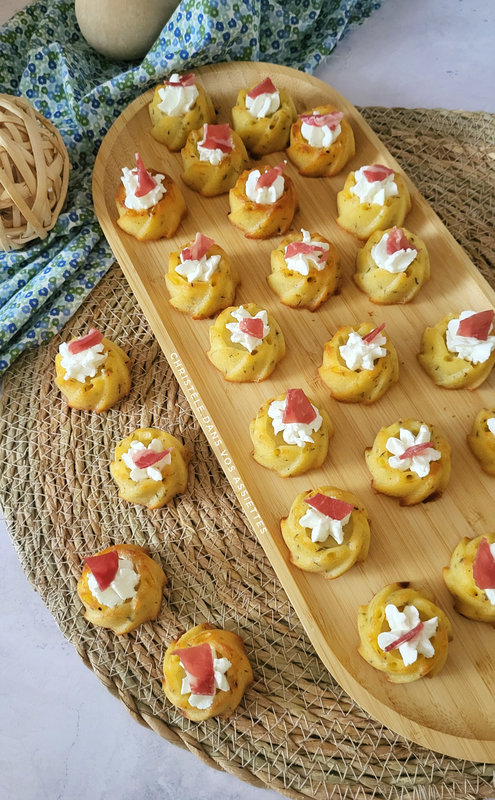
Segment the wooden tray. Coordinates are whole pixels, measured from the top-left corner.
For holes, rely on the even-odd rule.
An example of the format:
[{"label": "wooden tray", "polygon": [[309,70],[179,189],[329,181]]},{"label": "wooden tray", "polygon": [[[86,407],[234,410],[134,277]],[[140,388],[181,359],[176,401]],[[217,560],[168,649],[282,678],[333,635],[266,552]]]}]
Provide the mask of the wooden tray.
[{"label": "wooden tray", "polygon": [[[278,86],[289,88],[299,111],[330,101],[347,114],[356,135],[356,156],[342,174],[330,179],[303,179],[289,161],[287,170],[296,185],[300,206],[292,227],[319,231],[333,241],[341,254],[344,278],[341,294],[331,299],[316,313],[285,308],[266,284],[271,252],[281,239],[251,242],[228,222],[228,196],[204,199],[181,183],[181,154],[171,154],[151,137],[148,109],[152,91],[136,99],[120,116],[103,141],[94,169],[93,186],[95,209],[107,239],[246,514],[320,657],[341,685],[366,711],[409,739],[451,756],[495,763],[495,716],[491,712],[495,690],[494,648],[495,632],[491,626],[469,621],[455,612],[441,572],[459,538],[493,531],[493,479],[483,474],[464,440],[477,410],[493,404],[493,375],[479,391],[447,391],[434,386],[418,366],[416,354],[423,329],[449,311],[482,310],[495,304],[495,294],[409,180],[413,206],[405,225],[427,241],[433,276],[410,305],[381,307],[371,304],[352,282],[357,241],[336,225],[336,193],[342,186],[348,170],[378,162],[399,167],[353,106],[325,83],[289,68],[256,63],[228,63],[201,68],[197,74],[218,108],[218,121],[228,121],[239,89],[254,84],[269,74]],[[236,264],[243,280],[235,302],[256,302],[274,313],[285,335],[288,353],[271,377],[260,384],[228,384],[207,359],[209,321],[194,321],[170,307],[164,280],[169,253],[182,247],[198,230],[218,241]],[[395,686],[358,656],[357,612],[384,584],[404,579],[429,587],[453,622],[454,636],[446,666],[436,678]],[[364,502],[372,522],[372,541],[368,560],[332,582],[292,567],[278,525],[298,492],[329,483],[351,490]],[[453,452],[453,474],[446,494],[435,502],[404,510],[396,500],[373,494],[362,452],[382,426],[409,415],[438,426],[448,436]],[[332,416],[336,431],[324,467],[297,478],[284,479],[254,463],[247,425],[262,403],[293,386],[301,387]],[[400,380],[376,405],[368,407],[340,404],[331,399],[317,372],[324,344],[339,325],[371,319],[376,325],[384,321],[400,355]],[[142,244],[118,229],[114,199],[123,165],[131,166],[137,148],[147,165],[170,174],[181,186],[190,212],[174,239]],[[284,154],[274,154],[265,160],[276,164]]]}]

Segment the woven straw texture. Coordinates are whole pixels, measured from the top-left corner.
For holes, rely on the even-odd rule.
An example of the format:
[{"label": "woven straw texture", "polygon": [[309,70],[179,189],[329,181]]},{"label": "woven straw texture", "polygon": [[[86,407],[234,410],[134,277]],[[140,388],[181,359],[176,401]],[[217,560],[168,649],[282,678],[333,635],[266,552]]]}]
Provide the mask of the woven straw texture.
[{"label": "woven straw texture", "polygon": [[[25,574],[39,592],[66,637],[109,690],[120,698],[134,717],[173,743],[187,747],[204,761],[259,786],[268,786],[293,798],[386,799],[435,800],[440,797],[473,800],[493,794],[492,766],[457,761],[413,745],[370,718],[342,691],[318,659],[261,548],[248,527],[233,494],[118,268],[114,267],[62,334],[65,340],[95,325],[119,342],[127,342],[133,365],[133,387],[129,397],[104,415],[69,410],[53,384],[53,361],[60,339],[23,356],[6,374],[0,428],[0,499]],[[364,115],[493,286],[495,255],[490,249],[493,220],[493,168],[495,153],[495,116],[477,113],[373,108],[364,110]],[[166,701],[160,686],[162,657],[168,643],[184,629],[204,620],[242,633],[256,678],[232,719],[191,723]],[[171,584],[158,619],[121,638],[84,621],[76,592],[82,556],[120,540],[144,545],[163,566]],[[189,490],[163,510],[152,512],[120,502],[108,471],[109,457],[118,439],[139,426],[159,426],[182,438],[193,451]]]}]

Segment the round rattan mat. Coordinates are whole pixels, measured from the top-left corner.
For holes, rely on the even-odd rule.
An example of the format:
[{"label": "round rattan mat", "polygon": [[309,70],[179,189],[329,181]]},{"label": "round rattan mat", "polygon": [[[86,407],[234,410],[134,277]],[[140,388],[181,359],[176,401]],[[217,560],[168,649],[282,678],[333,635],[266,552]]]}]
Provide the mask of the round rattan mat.
[{"label": "round rattan mat", "polygon": [[[95,325],[128,349],[133,361],[133,386],[129,398],[102,416],[68,409],[53,384],[53,360],[61,338],[21,357],[5,376],[0,423],[0,500],[25,574],[42,597],[63,633],[106,687],[121,699],[134,718],[172,742],[187,747],[204,761],[259,786],[267,786],[294,798],[390,798],[473,800],[493,794],[493,766],[454,760],[409,743],[368,716],[339,687],[317,657],[262,550],[246,523],[235,497],[119,269],[113,268],[62,333],[65,340]],[[495,156],[495,116],[477,113],[373,108],[362,112],[493,286],[493,167]],[[165,700],[160,683],[162,658],[167,644],[182,630],[204,620],[242,633],[256,678],[236,713],[228,720],[213,719],[200,724],[188,722]],[[144,545],[163,566],[169,578],[169,589],[158,619],[121,638],[85,623],[75,589],[83,555],[122,540]],[[136,427],[150,425],[164,428],[183,439],[193,451],[189,490],[163,510],[152,512],[120,502],[107,468],[114,443]]]}]

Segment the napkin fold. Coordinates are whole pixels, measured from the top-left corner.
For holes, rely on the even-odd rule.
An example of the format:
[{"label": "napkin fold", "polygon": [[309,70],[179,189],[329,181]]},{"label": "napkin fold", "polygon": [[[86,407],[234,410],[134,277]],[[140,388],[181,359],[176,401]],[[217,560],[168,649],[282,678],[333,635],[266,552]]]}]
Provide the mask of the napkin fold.
[{"label": "napkin fold", "polygon": [[134,98],[175,71],[179,72],[211,63],[236,60],[273,62],[313,72],[353,24],[361,22],[380,6],[379,0],[236,0],[182,0],[145,58],[138,63],[111,62],[94,51],[82,37],[75,17],[74,0],[37,0],[0,28],[0,93],[25,96],[33,106],[59,129],[68,151],[72,170],[64,209],[47,238],[20,249],[0,254],[0,376],[24,350],[49,340],[69,319],[115,260],[94,215],[91,191],[92,167],[103,137],[117,117]]}]

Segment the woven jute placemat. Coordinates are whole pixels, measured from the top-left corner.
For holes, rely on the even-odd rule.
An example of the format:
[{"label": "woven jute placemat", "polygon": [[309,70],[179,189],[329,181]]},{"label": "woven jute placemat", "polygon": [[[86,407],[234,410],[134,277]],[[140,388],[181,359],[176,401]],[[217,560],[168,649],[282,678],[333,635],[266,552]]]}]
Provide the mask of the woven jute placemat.
[{"label": "woven jute placemat", "polygon": [[[63,633],[105,686],[120,698],[134,718],[170,741],[188,748],[206,762],[259,786],[267,786],[294,798],[382,799],[406,798],[475,800],[493,794],[493,766],[454,760],[412,744],[372,719],[346,695],[318,659],[261,548],[246,523],[234,495],[119,269],[115,266],[94,291],[85,305],[51,344],[21,357],[5,376],[0,423],[0,501],[25,574],[42,597]],[[485,276],[494,286],[493,218],[495,139],[495,117],[483,113],[367,108],[364,115]],[[236,713],[228,720],[213,719],[200,724],[188,722],[165,700],[160,683],[163,654],[169,641],[185,629],[204,620],[242,633],[256,678]],[[121,638],[85,622],[76,592],[82,556],[117,542],[132,542],[146,547],[168,574],[169,588],[158,619]],[[136,427],[162,427],[182,439],[193,451],[188,491],[162,510],[152,512],[120,501],[109,473],[109,460],[116,442]],[[133,384],[130,397],[103,415],[69,410],[53,383],[53,362],[60,340],[79,335],[94,324],[127,348],[131,356]]]}]

